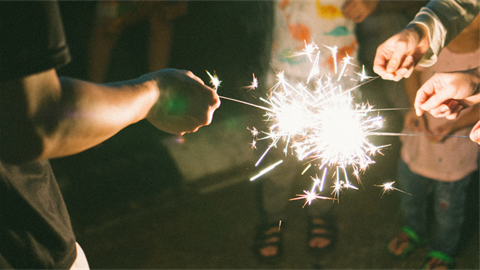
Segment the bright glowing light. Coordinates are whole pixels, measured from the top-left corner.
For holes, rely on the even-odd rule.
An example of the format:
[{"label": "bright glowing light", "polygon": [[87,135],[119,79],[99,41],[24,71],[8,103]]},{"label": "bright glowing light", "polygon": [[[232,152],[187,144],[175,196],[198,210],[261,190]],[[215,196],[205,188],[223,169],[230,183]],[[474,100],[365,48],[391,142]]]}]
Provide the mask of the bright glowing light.
[{"label": "bright glowing light", "polygon": [[267,173],[272,170],[277,166],[282,163],[283,163],[283,160],[281,160],[277,162],[263,170],[261,172],[255,176],[251,178],[250,177],[250,181],[254,181],[255,180],[261,176]]},{"label": "bright glowing light", "polygon": [[[298,196],[305,199],[308,204],[314,199],[319,197],[315,187],[325,182],[326,169],[331,168],[338,168],[333,188],[334,199],[338,199],[340,191],[345,188],[357,189],[348,179],[346,167],[351,167],[355,176],[359,182],[360,171],[364,171],[370,164],[374,163],[371,156],[379,152],[383,146],[377,147],[369,142],[368,136],[382,127],[383,118],[372,113],[372,106],[365,104],[356,104],[353,100],[352,89],[343,91],[342,78],[349,78],[348,67],[352,65],[351,58],[348,54],[343,58],[341,70],[334,81],[329,75],[320,73],[319,62],[320,53],[317,46],[313,44],[306,44],[305,50],[297,55],[308,55],[312,62],[312,68],[305,85],[300,83],[293,84],[288,81],[283,72],[277,73],[277,82],[270,90],[267,99],[259,99],[267,104],[270,110],[265,113],[265,121],[271,124],[268,130],[256,135],[258,139],[268,139],[272,142],[255,165],[258,165],[266,154],[273,148],[278,147],[283,142],[283,153],[288,154],[294,154],[299,160],[309,163],[304,172],[314,163],[318,165],[318,169],[324,169],[324,176],[321,181],[314,181],[312,190]],[[328,47],[332,53],[332,57],[336,60],[337,47]],[[357,73],[361,80],[366,78]],[[308,83],[312,78],[315,84]]]},{"label": "bright glowing light", "polygon": [[[330,51],[335,64],[335,79],[328,72],[323,74],[320,65],[320,50],[316,44],[305,44],[305,50],[294,55],[306,55],[313,64],[305,83],[289,82],[283,71],[277,72],[277,82],[270,89],[266,98],[259,99],[268,105],[261,106],[240,101],[235,101],[253,106],[265,110],[265,121],[269,126],[268,131],[259,131],[255,128],[249,129],[253,137],[252,147],[256,148],[255,141],[268,139],[270,143],[254,166],[259,165],[270,150],[277,148],[282,148],[285,155],[294,155],[307,165],[302,174],[312,167],[323,170],[322,177],[312,177],[313,183],[311,190],[298,195],[297,199],[306,199],[305,205],[316,199],[326,199],[339,200],[339,194],[344,189],[358,189],[350,182],[347,168],[351,168],[352,173],[360,183],[360,172],[366,170],[369,165],[374,163],[371,156],[379,152],[385,146],[376,146],[369,142],[368,137],[372,135],[379,135],[378,130],[382,127],[383,119],[374,113],[371,105],[355,103],[352,93],[358,86],[346,90],[342,89],[351,81],[363,81],[370,78],[363,73],[354,73],[350,71],[353,58],[347,54],[343,59],[340,71],[337,74],[337,47],[327,47]],[[333,184],[333,198],[320,196],[326,181],[327,171],[333,169],[335,173]],[[278,161],[250,179],[252,181],[271,170],[282,161]],[[258,81],[254,80],[249,88],[258,87]],[[215,87],[214,77],[209,74]],[[355,74],[360,78],[352,79]]]},{"label": "bright glowing light", "polygon": [[218,87],[219,87],[221,82],[215,73],[213,74],[215,75],[211,75],[207,70],[206,72],[210,78],[211,81],[209,82],[214,86],[214,90],[217,91]]},{"label": "bright glowing light", "polygon": [[308,204],[310,205],[314,199],[323,199],[334,200],[331,198],[323,196],[319,196],[317,193],[313,193],[305,190],[303,190],[304,194],[297,194],[297,197],[295,198],[289,199],[292,200],[305,199],[306,201],[303,206],[304,207]]},{"label": "bright glowing light", "polygon": [[399,191],[406,194],[411,195],[413,194],[408,193],[394,187],[393,188],[393,184],[396,182],[394,181],[391,182],[388,182],[381,185],[375,185],[383,188],[382,197],[387,191],[387,194],[390,190],[394,190]]},{"label": "bright glowing light", "polygon": [[248,91],[253,90],[257,88],[258,88],[258,80],[255,76],[255,74],[253,74],[253,78],[252,82],[250,86],[247,86]]}]

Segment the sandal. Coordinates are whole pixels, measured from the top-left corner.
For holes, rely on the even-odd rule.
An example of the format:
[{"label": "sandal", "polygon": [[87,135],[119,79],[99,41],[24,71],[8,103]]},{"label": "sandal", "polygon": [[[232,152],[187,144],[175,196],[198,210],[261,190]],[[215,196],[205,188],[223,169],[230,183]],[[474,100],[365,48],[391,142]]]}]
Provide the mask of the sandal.
[{"label": "sandal", "polygon": [[[255,237],[254,252],[258,259],[263,262],[273,263],[278,261],[282,255],[283,249],[283,236],[282,232],[279,228],[278,223],[266,223],[268,224],[263,224],[257,227],[257,231]],[[263,255],[261,250],[268,247],[276,248],[277,251],[274,255],[268,256]],[[282,229],[284,226],[282,223]]]},{"label": "sandal", "polygon": [[454,259],[448,255],[442,252],[436,251],[431,251],[428,255],[421,269],[454,269],[455,266]]},{"label": "sandal", "polygon": [[[408,227],[404,226],[399,234],[388,242],[386,248],[390,254],[397,258],[404,259],[408,257],[417,247],[426,243],[426,240],[422,240],[417,234],[417,233]],[[408,245],[398,254],[395,253],[394,250],[398,250],[401,246],[405,245],[406,244]],[[389,248],[391,241],[396,241],[395,245],[393,250]]]},{"label": "sandal", "polygon": [[[332,217],[313,217],[309,219],[307,242],[307,245],[309,250],[317,254],[323,254],[332,251],[337,241],[337,228],[334,221]],[[329,242],[326,246],[322,247],[311,247],[310,242],[315,239],[322,239],[329,240]]]}]

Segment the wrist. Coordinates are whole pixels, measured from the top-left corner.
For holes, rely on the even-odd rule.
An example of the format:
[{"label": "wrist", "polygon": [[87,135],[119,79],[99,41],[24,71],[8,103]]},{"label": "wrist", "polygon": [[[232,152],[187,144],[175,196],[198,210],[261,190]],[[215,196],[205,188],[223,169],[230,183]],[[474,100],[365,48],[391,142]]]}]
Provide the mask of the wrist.
[{"label": "wrist", "polygon": [[429,46],[429,43],[428,30],[426,26],[422,24],[413,22],[414,23],[410,23],[405,29],[410,31],[413,33],[415,33],[418,40],[418,44],[427,43]]},{"label": "wrist", "polygon": [[470,106],[475,104],[480,103],[480,67],[478,67],[465,71],[465,72],[471,76],[470,78],[473,89],[474,89],[471,96],[464,99],[469,103]]},{"label": "wrist", "polygon": [[138,81],[134,83],[136,88],[138,87],[139,98],[141,103],[141,110],[136,121],[139,121],[147,117],[156,110],[155,106],[160,96],[160,92],[157,81],[151,77],[144,75],[137,79]]}]

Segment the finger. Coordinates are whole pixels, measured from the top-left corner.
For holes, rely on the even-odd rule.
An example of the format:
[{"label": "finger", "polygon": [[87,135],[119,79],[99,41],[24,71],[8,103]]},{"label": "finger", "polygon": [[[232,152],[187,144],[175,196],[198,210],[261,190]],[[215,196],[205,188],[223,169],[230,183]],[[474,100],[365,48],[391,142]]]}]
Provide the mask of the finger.
[{"label": "finger", "polygon": [[450,106],[451,114],[445,117],[448,118],[446,119],[452,120],[457,118],[461,111],[464,107],[458,103],[459,102],[454,101],[454,105]]},{"label": "finger", "polygon": [[397,42],[395,45],[395,49],[390,60],[389,61],[386,70],[387,73],[395,73],[402,64],[406,53],[406,44],[403,42]]},{"label": "finger", "polygon": [[186,71],[186,75],[202,84],[203,85],[205,85],[204,81],[193,73],[193,72],[190,71]]},{"label": "finger", "polygon": [[391,52],[389,52],[386,48],[385,42],[384,44],[382,44],[377,48],[376,55],[375,55],[373,68],[374,72],[383,77],[383,75],[387,73],[386,68],[388,61],[389,60],[391,56]]},{"label": "finger", "polygon": [[435,83],[434,79],[430,79],[424,84],[422,86],[418,91],[423,91],[429,98],[424,101],[420,106],[423,110],[428,111],[439,106],[450,98],[448,95],[447,91],[441,91],[437,92],[436,90]]},{"label": "finger", "polygon": [[415,108],[416,115],[418,116],[422,116],[424,113],[424,111],[420,108]]},{"label": "finger", "polygon": [[469,136],[471,140],[479,144],[480,144],[480,121],[478,121],[472,129],[470,134]]},{"label": "finger", "polygon": [[390,73],[383,73],[385,74],[381,75],[382,79],[387,80],[394,80],[395,78],[394,74]]},{"label": "finger", "polygon": [[[448,98],[443,96],[441,93],[439,93],[432,96],[420,106],[423,110],[428,111],[430,111],[434,109],[434,108],[438,108],[442,107],[444,109],[442,110],[446,109],[441,105],[445,105],[444,102],[448,101]],[[440,112],[444,112],[445,111],[440,111]]]},{"label": "finger", "polygon": [[445,117],[451,114],[450,108],[445,104],[441,104],[439,107],[429,110],[429,113],[433,116],[437,118],[444,117]]},{"label": "finger", "polygon": [[409,56],[406,57],[399,71],[401,71],[404,78],[409,78],[413,72],[415,66],[414,63],[413,57],[409,55]]},{"label": "finger", "polygon": [[423,108],[423,106],[428,99],[434,94],[434,91],[431,80],[428,80],[427,82],[423,84],[417,92],[415,98],[414,105],[416,112],[417,115],[420,116],[427,110]]},{"label": "finger", "polygon": [[399,81],[405,77],[405,75],[410,71],[405,68],[401,68],[395,72],[395,75],[393,80],[398,82]]}]

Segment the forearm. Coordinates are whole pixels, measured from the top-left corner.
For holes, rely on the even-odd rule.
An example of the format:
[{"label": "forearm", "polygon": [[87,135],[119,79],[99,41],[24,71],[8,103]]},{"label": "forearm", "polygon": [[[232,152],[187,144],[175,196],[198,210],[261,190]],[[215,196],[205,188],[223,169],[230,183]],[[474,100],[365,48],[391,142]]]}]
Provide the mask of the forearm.
[{"label": "forearm", "polygon": [[107,84],[98,84],[67,78],[58,78],[55,69],[0,83],[0,159],[8,162],[19,163],[40,159],[60,157],[77,153],[99,144],[130,124],[146,119],[160,130],[174,134],[182,135],[188,132],[196,132],[200,127],[210,124],[214,112],[220,105],[220,100],[214,89],[205,86],[202,80],[187,70],[166,69],[150,73],[133,80]]},{"label": "forearm", "polygon": [[40,158],[52,158],[74,154],[95,146],[111,137],[124,128],[145,118],[151,108],[158,98],[158,92],[152,83],[138,81],[138,79],[114,84],[98,84],[67,78],[60,78],[63,95],[58,104],[60,111],[57,118],[52,120],[54,128],[48,130],[40,126],[39,131],[44,139],[44,150]]},{"label": "forearm", "polygon": [[433,0],[428,3],[426,7],[422,8],[411,23],[412,24],[418,24],[422,25],[427,29],[430,46],[430,50],[425,55],[422,59],[419,64],[423,66],[430,66],[434,64],[438,55],[444,47],[466,27],[475,17],[479,12],[479,5],[478,0],[464,0],[460,1],[446,0]]},{"label": "forearm", "polygon": [[155,84],[148,81],[142,82],[138,80],[129,81],[123,86],[97,84],[66,78],[59,79],[54,69],[20,79],[0,84],[1,97],[0,106],[0,158],[5,161],[19,163],[40,159],[61,157],[77,153],[99,144],[112,136],[125,127],[142,119],[146,116],[158,97],[158,89]]}]

